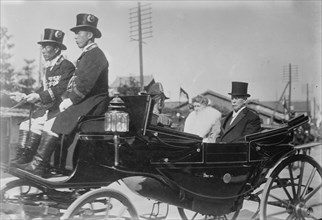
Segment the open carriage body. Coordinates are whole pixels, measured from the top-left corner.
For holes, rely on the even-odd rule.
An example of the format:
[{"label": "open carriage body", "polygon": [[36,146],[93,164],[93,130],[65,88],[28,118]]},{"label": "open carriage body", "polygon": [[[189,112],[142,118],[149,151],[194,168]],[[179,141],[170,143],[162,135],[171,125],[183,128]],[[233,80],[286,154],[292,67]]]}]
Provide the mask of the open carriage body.
[{"label": "open carriage body", "polygon": [[[172,205],[177,206],[181,217],[186,220],[185,209],[207,216],[221,216],[235,212],[233,219],[237,217],[245,199],[249,199],[260,203],[259,217],[266,220],[269,212],[268,204],[282,208],[288,216],[295,217],[289,219],[309,219],[321,216],[321,200],[316,200],[321,194],[321,181],[322,171],[320,165],[307,155],[298,155],[295,147],[291,145],[293,129],[306,122],[309,118],[301,116],[290,121],[283,127],[250,135],[245,138],[245,142],[235,143],[202,143],[202,138],[197,136],[156,125],[152,109],[153,104],[150,96],[123,96],[122,99],[129,117],[129,130],[124,132],[112,131],[106,131],[107,122],[104,116],[84,116],[80,120],[76,135],[74,139],[75,149],[73,154],[74,168],[70,174],[54,181],[36,176],[20,169],[8,167],[8,172],[20,179],[17,183],[8,186],[2,190],[1,196],[2,207],[12,210],[19,205],[25,208],[24,213],[32,217],[49,216],[58,219],[78,218],[85,219],[98,215],[98,211],[94,209],[90,211],[82,206],[86,203],[98,202],[106,205],[104,209],[108,214],[113,206],[107,205],[109,200],[100,199],[104,193],[122,202],[126,207],[128,213],[125,218],[135,219],[139,218],[134,206],[125,196],[102,188],[116,181],[122,181],[133,191],[141,196]],[[7,195],[10,189],[20,184],[32,186],[41,191],[41,197],[31,194],[29,198],[26,192],[12,199]],[[41,207],[39,215],[29,213],[37,208],[33,208],[41,203]],[[294,166],[301,162],[299,174],[293,174]],[[279,197],[272,192],[275,190],[284,192],[285,198]],[[302,179],[304,172],[308,172],[308,181]],[[273,167],[276,167],[268,179],[268,174]],[[280,177],[282,172],[287,172],[287,177]],[[315,186],[312,180],[320,182]],[[306,171],[307,167],[311,167],[311,171]],[[310,198],[314,198],[312,205]],[[262,187],[265,183],[264,192]]]}]

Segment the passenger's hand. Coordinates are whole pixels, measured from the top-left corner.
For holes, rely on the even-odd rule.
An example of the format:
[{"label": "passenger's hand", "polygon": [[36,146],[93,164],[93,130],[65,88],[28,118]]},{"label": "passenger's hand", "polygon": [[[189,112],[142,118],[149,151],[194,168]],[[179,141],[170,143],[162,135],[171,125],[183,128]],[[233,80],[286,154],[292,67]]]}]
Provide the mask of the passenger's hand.
[{"label": "passenger's hand", "polygon": [[68,99],[63,100],[59,106],[60,112],[62,112],[74,104],[72,103],[71,99],[67,98]]},{"label": "passenger's hand", "polygon": [[163,114],[159,114],[158,117],[158,121],[157,119],[158,123],[159,123],[165,126],[170,126],[172,125],[172,121],[167,115]]},{"label": "passenger's hand", "polygon": [[24,98],[25,100],[26,94],[19,92],[13,92],[9,94],[10,99],[14,100],[15,102],[19,102],[23,100]]},{"label": "passenger's hand", "polygon": [[26,101],[30,103],[34,103],[40,100],[40,95],[37,93],[32,93],[30,94],[25,97]]}]

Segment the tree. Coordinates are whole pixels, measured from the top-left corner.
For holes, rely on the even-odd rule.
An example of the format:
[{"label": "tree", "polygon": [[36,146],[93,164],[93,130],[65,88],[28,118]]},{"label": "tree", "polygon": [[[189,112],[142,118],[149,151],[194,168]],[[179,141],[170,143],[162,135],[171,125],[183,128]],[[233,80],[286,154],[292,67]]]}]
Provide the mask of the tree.
[{"label": "tree", "polygon": [[0,36],[1,40],[0,67],[0,88],[4,93],[9,92],[18,91],[23,92],[28,94],[33,90],[33,86],[36,80],[33,78],[35,66],[34,65],[35,60],[30,60],[26,59],[24,60],[26,63],[21,72],[15,72],[14,68],[10,62],[11,55],[10,51],[14,46],[14,44],[10,42],[13,36],[8,34],[8,29],[5,27],[1,27],[1,31]]},{"label": "tree", "polygon": [[140,89],[140,83],[133,77],[129,77],[129,81],[126,83],[120,85],[117,89],[121,96],[122,95],[138,95],[141,90]]},{"label": "tree", "polygon": [[25,63],[26,63],[25,66],[23,66],[22,72],[18,72],[15,76],[16,84],[15,84],[21,92],[28,94],[33,90],[33,86],[36,81],[33,77],[34,73],[35,66],[34,65],[35,60],[34,59],[32,60],[24,59]]},{"label": "tree", "polygon": [[10,59],[12,56],[9,51],[14,47],[14,44],[10,43],[10,39],[12,38],[12,35],[9,35],[8,30],[7,28],[3,27],[1,27],[0,38],[1,42],[0,47],[1,45],[0,58],[0,86],[2,90],[10,90],[12,89],[11,80],[12,76],[16,73],[14,73],[14,69],[10,63]]}]

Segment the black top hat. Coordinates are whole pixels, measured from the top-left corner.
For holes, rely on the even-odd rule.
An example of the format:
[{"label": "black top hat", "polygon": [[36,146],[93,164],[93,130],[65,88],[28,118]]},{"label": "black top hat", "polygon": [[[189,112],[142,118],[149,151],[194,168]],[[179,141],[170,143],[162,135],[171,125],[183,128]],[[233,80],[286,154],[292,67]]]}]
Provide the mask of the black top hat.
[{"label": "black top hat", "polygon": [[52,43],[57,45],[58,46],[63,50],[65,50],[67,49],[65,45],[63,44],[63,40],[65,33],[60,30],[53,29],[47,28],[44,31],[44,35],[43,40],[38,42],[38,44]]},{"label": "black top hat", "polygon": [[249,97],[251,96],[247,93],[248,83],[242,82],[232,82],[232,92],[227,94],[232,95],[245,96]]},{"label": "black top hat", "polygon": [[101,33],[97,28],[98,18],[95,16],[91,14],[78,14],[77,16],[77,20],[76,27],[71,28],[70,30],[74,32],[76,32],[80,30],[88,30],[92,32],[93,32],[95,38],[99,38],[101,37]]},{"label": "black top hat", "polygon": [[149,89],[147,93],[153,97],[153,96],[160,95],[164,97],[165,99],[169,99],[169,98],[165,96],[162,84],[160,83],[154,83]]}]

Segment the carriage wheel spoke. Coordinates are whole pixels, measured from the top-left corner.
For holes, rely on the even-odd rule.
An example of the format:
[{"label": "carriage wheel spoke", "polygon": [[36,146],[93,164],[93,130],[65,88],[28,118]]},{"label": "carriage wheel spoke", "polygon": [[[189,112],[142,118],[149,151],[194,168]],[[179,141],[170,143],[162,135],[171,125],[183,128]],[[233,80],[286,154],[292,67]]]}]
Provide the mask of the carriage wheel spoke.
[{"label": "carriage wheel spoke", "polygon": [[111,197],[109,197],[108,199],[107,197],[106,209],[106,213],[105,217],[108,217],[105,219],[109,219],[109,213],[111,205]]},{"label": "carriage wheel spoke", "polygon": [[317,187],[313,190],[313,191],[306,195],[305,199],[304,197],[304,202],[307,202],[313,195],[314,197],[314,194],[318,192],[318,190],[322,187],[322,183]]},{"label": "carriage wheel spoke", "polygon": [[196,212],[193,217],[192,220],[194,220],[196,217],[198,213]]},{"label": "carriage wheel spoke", "polygon": [[126,210],[127,212],[127,207],[125,206],[123,206],[120,210],[119,214],[117,215],[119,219],[125,212]]},{"label": "carriage wheel spoke", "polygon": [[297,197],[298,199],[301,193],[301,189],[303,178],[304,171],[304,167],[305,163],[303,162],[301,162],[301,164],[299,178],[297,193]]},{"label": "carriage wheel spoke", "polygon": [[314,208],[312,207],[322,206],[322,203],[317,203],[313,205],[310,205],[310,207],[311,207]]},{"label": "carriage wheel spoke", "polygon": [[276,177],[278,184],[279,182],[280,186],[282,186],[283,189],[289,200],[292,201],[293,200],[287,189],[286,189],[285,185],[277,175],[277,179]]},{"label": "carriage wheel spoke", "polygon": [[[276,200],[280,202],[282,202],[280,203],[285,205],[285,207],[288,207],[290,205],[293,207],[295,207],[291,204],[289,204],[289,203],[273,195],[269,195],[269,197],[271,197]],[[268,202],[269,204],[277,206],[276,202],[274,205],[272,202]]]},{"label": "carriage wheel spoke", "polygon": [[295,217],[293,213],[289,215],[286,220],[290,220],[295,219]]},{"label": "carriage wheel spoke", "polygon": [[304,189],[302,193],[300,198],[303,198],[305,195],[308,189],[312,182],[312,181],[317,169],[315,168],[314,168],[311,173]]},{"label": "carriage wheel spoke", "polygon": [[285,210],[283,211],[282,211],[270,214],[271,215],[267,215],[267,217],[272,217],[276,216],[287,213],[287,211]]},{"label": "carriage wheel spoke", "polygon": [[293,195],[294,197],[296,194],[295,186],[294,179],[294,178],[292,170],[293,164],[289,164],[288,167],[290,178],[291,184]]},{"label": "carriage wheel spoke", "polygon": [[321,218],[316,217],[312,215],[310,215],[310,218],[314,220],[320,220]]}]

